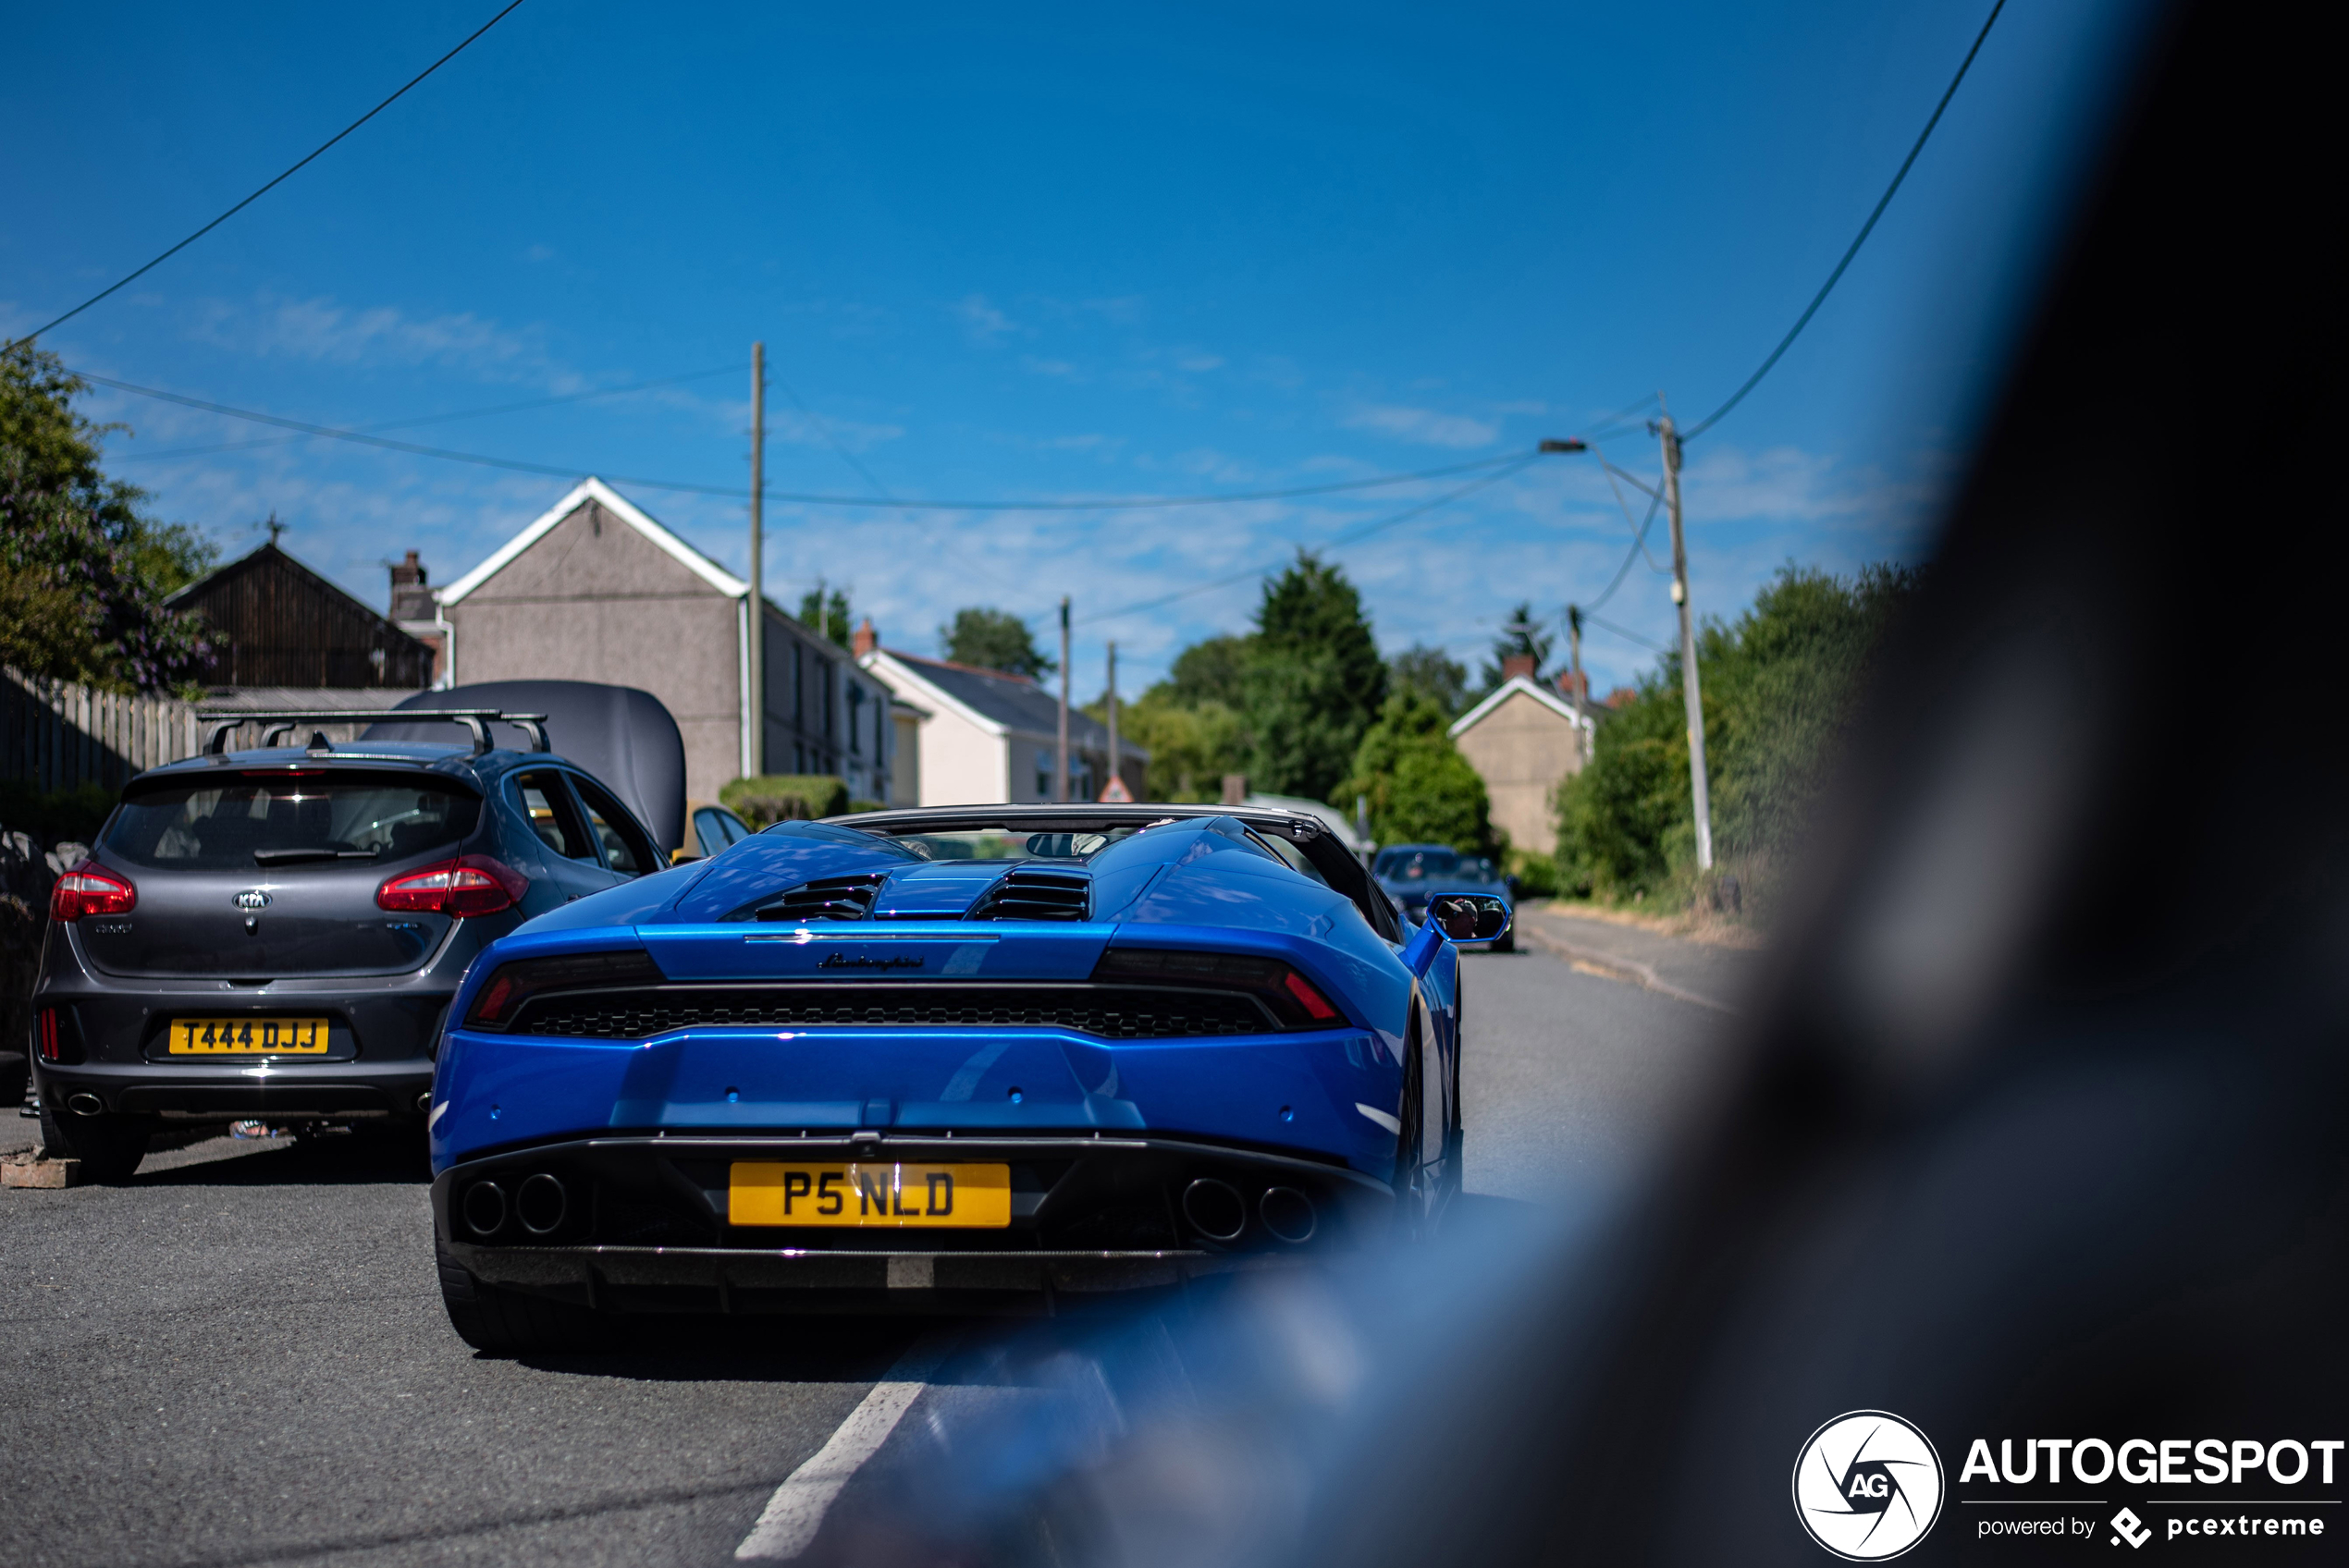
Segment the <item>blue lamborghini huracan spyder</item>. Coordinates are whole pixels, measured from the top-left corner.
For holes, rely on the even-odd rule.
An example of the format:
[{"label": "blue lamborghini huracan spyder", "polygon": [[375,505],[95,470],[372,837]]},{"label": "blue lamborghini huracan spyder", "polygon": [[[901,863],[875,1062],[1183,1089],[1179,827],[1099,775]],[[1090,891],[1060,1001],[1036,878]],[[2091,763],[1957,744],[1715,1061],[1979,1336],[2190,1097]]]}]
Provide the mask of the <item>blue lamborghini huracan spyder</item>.
[{"label": "blue lamborghini huracan spyder", "polygon": [[1492,940],[1507,917],[1498,900],[1445,899],[1410,933],[1364,869],[1312,815],[1264,810],[1146,805],[934,808],[779,825],[699,862],[577,900],[485,949],[459,989],[438,1052],[430,1118],[438,1272],[453,1326],[477,1349],[516,1354],[589,1341],[621,1313],[989,1309],[1076,1292],[1169,1284],[1425,1228],[1458,1189],[1459,974],[1451,940]]}]

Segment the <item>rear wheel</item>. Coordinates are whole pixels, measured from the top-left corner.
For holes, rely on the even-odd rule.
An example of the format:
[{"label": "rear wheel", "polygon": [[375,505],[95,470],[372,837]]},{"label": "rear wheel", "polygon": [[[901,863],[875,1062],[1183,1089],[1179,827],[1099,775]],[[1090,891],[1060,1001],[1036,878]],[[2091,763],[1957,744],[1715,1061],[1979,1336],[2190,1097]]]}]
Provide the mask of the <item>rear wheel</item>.
[{"label": "rear wheel", "polygon": [[57,1103],[59,1096],[54,1086],[43,1086],[40,1120],[43,1144],[49,1158],[79,1159],[83,1176],[97,1183],[113,1184],[126,1182],[135,1173],[145,1154],[154,1123],[150,1118],[103,1114],[89,1116],[77,1114]]},{"label": "rear wheel", "polygon": [[457,1263],[436,1241],[437,1260],[445,1309],[457,1334],[473,1349],[497,1357],[574,1353],[603,1348],[612,1338],[611,1322],[601,1313],[487,1284]]}]

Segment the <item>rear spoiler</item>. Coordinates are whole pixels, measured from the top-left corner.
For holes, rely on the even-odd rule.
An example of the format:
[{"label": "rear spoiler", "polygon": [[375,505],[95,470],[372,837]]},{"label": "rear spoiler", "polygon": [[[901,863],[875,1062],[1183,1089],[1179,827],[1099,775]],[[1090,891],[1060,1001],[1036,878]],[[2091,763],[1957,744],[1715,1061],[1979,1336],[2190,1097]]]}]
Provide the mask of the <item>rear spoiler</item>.
[{"label": "rear spoiler", "polygon": [[206,755],[225,754],[228,735],[247,724],[267,725],[262,743],[264,749],[299,726],[305,723],[363,723],[444,721],[463,725],[471,733],[473,755],[480,755],[493,749],[488,726],[493,721],[515,724],[527,729],[537,752],[553,752],[546,724],[547,715],[507,712],[493,708],[458,709],[314,709],[252,711],[201,710],[194,717],[213,724],[203,749]]}]

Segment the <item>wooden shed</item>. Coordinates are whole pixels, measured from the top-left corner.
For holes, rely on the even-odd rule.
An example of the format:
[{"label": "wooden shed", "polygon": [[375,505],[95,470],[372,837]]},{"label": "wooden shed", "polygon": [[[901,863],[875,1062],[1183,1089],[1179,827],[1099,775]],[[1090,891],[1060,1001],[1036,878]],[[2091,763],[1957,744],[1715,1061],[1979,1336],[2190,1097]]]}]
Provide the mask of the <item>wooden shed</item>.
[{"label": "wooden shed", "polygon": [[176,592],[167,601],[174,608],[196,612],[209,624],[217,658],[210,683],[233,687],[371,688],[423,689],[433,680],[434,649],[284,552],[273,541]]}]

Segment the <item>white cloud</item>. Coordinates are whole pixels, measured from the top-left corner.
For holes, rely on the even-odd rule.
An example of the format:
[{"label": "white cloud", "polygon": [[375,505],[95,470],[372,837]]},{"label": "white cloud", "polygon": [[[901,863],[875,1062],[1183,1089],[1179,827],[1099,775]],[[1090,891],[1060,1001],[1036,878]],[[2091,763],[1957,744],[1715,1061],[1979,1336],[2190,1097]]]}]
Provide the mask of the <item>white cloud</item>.
[{"label": "white cloud", "polygon": [[351,307],[326,297],[292,300],[264,297],[249,306],[215,301],[203,310],[190,334],[198,340],[239,352],[326,362],[431,366],[461,371],[482,379],[542,385],[557,394],[585,389],[586,379],[551,356],[536,330],[517,331],[467,312],[417,317],[392,306]]},{"label": "white cloud", "polygon": [[973,293],[955,304],[953,310],[964,325],[965,334],[971,341],[982,347],[992,346],[998,339],[1020,329],[1017,324],[981,294]]},{"label": "white cloud", "polygon": [[1495,426],[1476,419],[1423,409],[1394,405],[1369,405],[1357,410],[1343,421],[1350,428],[1372,430],[1416,444],[1462,449],[1488,446],[1498,437]]}]

